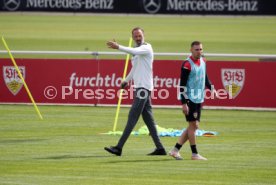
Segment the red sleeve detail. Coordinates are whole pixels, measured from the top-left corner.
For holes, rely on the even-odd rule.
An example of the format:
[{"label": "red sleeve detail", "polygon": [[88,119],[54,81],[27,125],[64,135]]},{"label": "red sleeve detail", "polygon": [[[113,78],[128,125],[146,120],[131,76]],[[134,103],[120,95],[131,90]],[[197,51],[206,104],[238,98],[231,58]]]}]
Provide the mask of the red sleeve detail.
[{"label": "red sleeve detail", "polygon": [[189,62],[188,61],[184,61],[183,66],[182,67],[189,70],[190,72],[191,70],[191,66]]}]

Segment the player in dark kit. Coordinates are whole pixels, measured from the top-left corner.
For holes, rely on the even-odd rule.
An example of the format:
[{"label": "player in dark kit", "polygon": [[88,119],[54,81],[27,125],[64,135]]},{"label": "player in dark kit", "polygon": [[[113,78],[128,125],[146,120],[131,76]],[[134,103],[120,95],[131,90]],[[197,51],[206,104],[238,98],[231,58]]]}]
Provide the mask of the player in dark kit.
[{"label": "player in dark kit", "polygon": [[201,105],[204,101],[204,94],[205,87],[213,91],[216,97],[216,92],[208,78],[206,71],[206,60],[202,57],[203,49],[202,44],[198,41],[194,41],[191,45],[191,56],[187,58],[184,62],[181,69],[181,74],[180,91],[182,107],[183,113],[185,114],[187,122],[189,123],[188,128],[183,132],[175,146],[168,154],[178,160],[181,160],[182,158],[179,152],[180,149],[185,142],[189,140],[192,153],[191,160],[208,160],[199,154],[197,150],[196,143],[196,135],[195,135],[197,128],[198,130],[201,114]]}]

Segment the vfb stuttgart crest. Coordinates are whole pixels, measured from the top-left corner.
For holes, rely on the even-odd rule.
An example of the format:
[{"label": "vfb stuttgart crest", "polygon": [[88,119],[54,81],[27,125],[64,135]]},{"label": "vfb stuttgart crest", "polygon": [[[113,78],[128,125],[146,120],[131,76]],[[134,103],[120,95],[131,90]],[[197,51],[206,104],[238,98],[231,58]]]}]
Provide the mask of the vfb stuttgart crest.
[{"label": "vfb stuttgart crest", "polygon": [[225,89],[226,89],[230,97],[234,99],[235,98],[236,98],[241,91],[244,85],[245,79],[245,70],[243,69],[222,69],[221,72],[222,81]]},{"label": "vfb stuttgart crest", "polygon": [[[20,78],[14,66],[3,66],[3,74],[4,80],[6,84],[6,85],[10,91],[13,95],[17,95],[17,94],[21,89],[23,85],[23,81]],[[25,66],[18,66],[19,69],[24,79],[25,79]]]}]

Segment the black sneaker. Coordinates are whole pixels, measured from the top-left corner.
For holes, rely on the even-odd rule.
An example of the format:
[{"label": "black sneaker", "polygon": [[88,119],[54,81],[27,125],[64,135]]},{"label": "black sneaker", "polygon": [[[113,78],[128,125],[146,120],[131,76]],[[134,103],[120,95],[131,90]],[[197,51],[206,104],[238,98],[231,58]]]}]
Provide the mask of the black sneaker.
[{"label": "black sneaker", "polygon": [[109,147],[104,147],[105,150],[112,154],[114,154],[118,156],[121,156],[122,151],[123,150],[115,146],[111,146]]},{"label": "black sneaker", "polygon": [[156,148],[153,152],[148,154],[149,155],[167,155],[167,154],[164,148],[160,149],[158,149]]}]

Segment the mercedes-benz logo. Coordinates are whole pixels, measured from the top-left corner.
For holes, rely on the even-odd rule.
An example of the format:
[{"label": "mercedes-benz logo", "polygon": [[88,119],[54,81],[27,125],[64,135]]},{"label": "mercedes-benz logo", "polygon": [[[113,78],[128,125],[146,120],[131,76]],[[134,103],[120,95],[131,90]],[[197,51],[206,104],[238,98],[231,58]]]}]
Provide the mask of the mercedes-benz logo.
[{"label": "mercedes-benz logo", "polygon": [[4,8],[10,11],[14,11],[18,9],[20,6],[21,0],[4,0]]},{"label": "mercedes-benz logo", "polygon": [[157,13],[159,11],[161,7],[161,0],[143,0],[143,4],[145,11],[151,14]]}]

